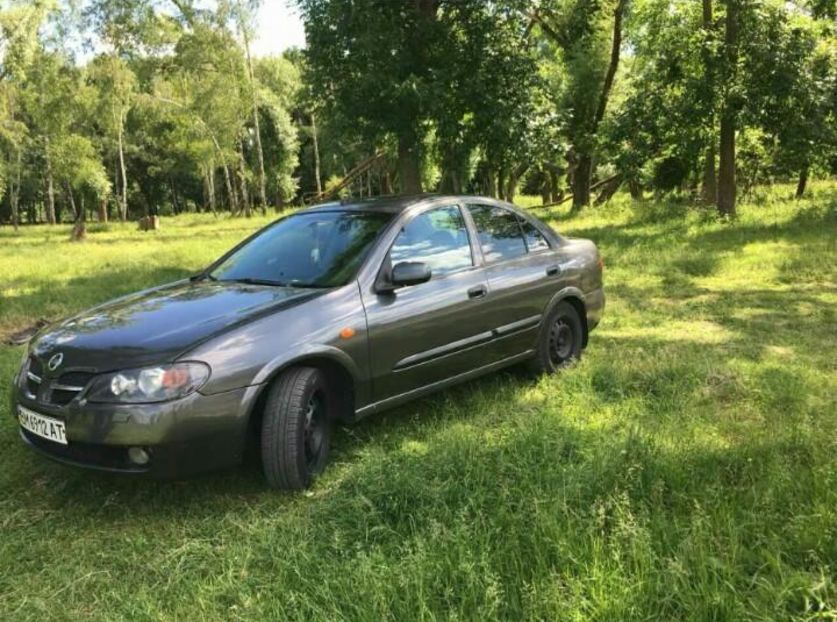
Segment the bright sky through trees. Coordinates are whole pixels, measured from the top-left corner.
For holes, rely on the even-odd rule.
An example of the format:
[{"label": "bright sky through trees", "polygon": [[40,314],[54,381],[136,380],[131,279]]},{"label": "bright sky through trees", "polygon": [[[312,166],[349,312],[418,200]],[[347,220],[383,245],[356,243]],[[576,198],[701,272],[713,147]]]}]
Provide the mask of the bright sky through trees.
[{"label": "bright sky through trees", "polygon": [[256,35],[252,51],[259,56],[278,54],[290,47],[305,47],[304,28],[298,10],[291,5],[290,0],[265,0],[259,11]]}]

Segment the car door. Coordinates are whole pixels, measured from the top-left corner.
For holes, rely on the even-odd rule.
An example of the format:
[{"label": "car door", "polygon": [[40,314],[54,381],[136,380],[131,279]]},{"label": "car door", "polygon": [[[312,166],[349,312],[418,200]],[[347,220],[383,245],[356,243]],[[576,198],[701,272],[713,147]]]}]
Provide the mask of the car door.
[{"label": "car door", "polygon": [[403,394],[485,365],[484,351],[492,336],[488,308],[486,304],[487,285],[484,272],[479,263],[461,208],[456,205],[443,205],[430,208],[412,216],[405,222],[392,245],[381,269],[383,276],[400,262],[424,262],[431,268],[431,279],[425,283],[399,288],[392,292],[365,291],[363,300],[367,316],[373,398],[377,402]]},{"label": "car door", "polygon": [[497,360],[516,355],[535,347],[541,317],[550,299],[560,287],[562,276],[558,258],[546,237],[535,225],[512,210],[500,206],[474,204],[467,207],[475,227],[483,255],[490,294],[488,315],[495,335],[489,356]]}]

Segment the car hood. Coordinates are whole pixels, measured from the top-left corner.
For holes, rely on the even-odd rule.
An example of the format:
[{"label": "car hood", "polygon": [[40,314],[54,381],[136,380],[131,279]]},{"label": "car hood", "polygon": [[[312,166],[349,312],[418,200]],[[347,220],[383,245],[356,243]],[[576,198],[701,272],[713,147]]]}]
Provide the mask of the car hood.
[{"label": "car hood", "polygon": [[253,285],[230,282],[182,281],[123,297],[93,308],[47,329],[35,338],[31,352],[45,364],[60,351],[63,360],[56,374],[69,369],[86,369],[101,371],[130,368],[170,361],[205,340],[250,321],[321,294],[324,290]]}]

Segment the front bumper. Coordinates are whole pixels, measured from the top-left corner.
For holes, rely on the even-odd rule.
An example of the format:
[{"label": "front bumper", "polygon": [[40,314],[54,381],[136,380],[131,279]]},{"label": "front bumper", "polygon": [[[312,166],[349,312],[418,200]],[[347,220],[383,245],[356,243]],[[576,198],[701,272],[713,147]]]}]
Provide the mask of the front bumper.
[{"label": "front bumper", "polygon": [[[211,395],[196,393],[179,400],[154,404],[93,404],[82,399],[61,407],[50,406],[30,399],[18,389],[13,392],[12,411],[16,417],[18,404],[43,415],[64,421],[66,429],[67,446],[43,439],[21,428],[20,435],[24,442],[39,453],[62,463],[99,470],[168,479],[181,477],[204,471],[232,466],[241,462],[247,439],[247,425],[250,409],[258,393],[258,387],[251,386]],[[146,465],[133,464],[128,455],[128,447],[143,447],[151,458]]]}]

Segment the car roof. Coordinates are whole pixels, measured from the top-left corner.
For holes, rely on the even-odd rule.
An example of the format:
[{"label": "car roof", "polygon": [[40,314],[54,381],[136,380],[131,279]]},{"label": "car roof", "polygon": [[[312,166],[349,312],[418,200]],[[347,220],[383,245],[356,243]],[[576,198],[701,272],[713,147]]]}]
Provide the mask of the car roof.
[{"label": "car roof", "polygon": [[439,202],[449,201],[458,203],[463,201],[476,203],[480,202],[496,204],[500,203],[494,198],[482,196],[446,195],[427,193],[422,194],[400,195],[392,195],[363,199],[353,199],[319,204],[309,207],[304,211],[323,211],[342,210],[380,212],[389,213],[400,213],[412,206],[426,201]]}]

